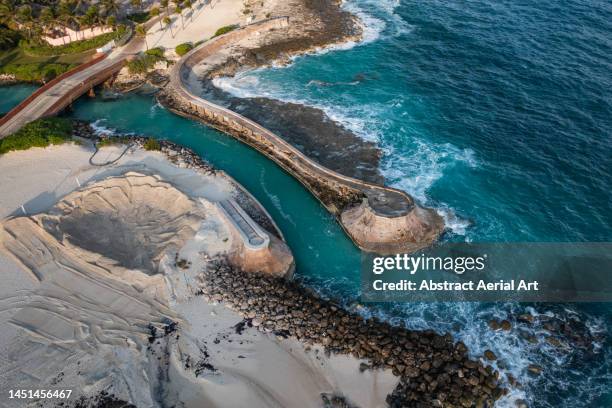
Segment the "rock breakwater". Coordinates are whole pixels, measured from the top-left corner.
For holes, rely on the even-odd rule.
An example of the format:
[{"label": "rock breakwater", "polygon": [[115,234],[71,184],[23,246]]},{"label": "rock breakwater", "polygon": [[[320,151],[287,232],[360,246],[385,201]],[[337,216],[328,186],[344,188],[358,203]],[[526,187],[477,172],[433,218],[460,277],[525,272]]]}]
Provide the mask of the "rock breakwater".
[{"label": "rock breakwater", "polygon": [[210,301],[221,302],[245,317],[247,324],[280,337],[293,337],[306,344],[323,346],[328,353],[349,354],[369,362],[362,364],[362,369],[391,369],[400,381],[394,392],[386,398],[391,407],[489,407],[507,391],[499,385],[499,374],[491,367],[469,358],[467,348],[462,342],[454,342],[450,334],[440,335],[431,330],[415,331],[358,315],[350,313],[334,302],[320,298],[297,282],[236,271],[222,261],[217,261],[201,275],[201,294]]}]

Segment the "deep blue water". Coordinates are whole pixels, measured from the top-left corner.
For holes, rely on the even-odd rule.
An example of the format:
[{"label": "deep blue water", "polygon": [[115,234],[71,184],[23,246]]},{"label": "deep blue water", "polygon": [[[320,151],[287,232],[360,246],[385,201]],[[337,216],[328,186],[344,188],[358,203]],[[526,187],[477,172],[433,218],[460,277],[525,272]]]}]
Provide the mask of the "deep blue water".
[{"label": "deep blue water", "polygon": [[[445,239],[481,242],[611,241],[612,227],[612,3],[608,1],[470,1],[352,0],[345,6],[359,15],[366,24],[366,43],[296,59],[291,66],[257,70],[214,81],[219,87],[239,97],[263,96],[320,107],[331,117],[365,139],[376,141],[385,152],[382,168],[389,184],[407,191],[442,214],[452,231]],[[534,406],[612,407],[611,354],[609,337],[592,353],[579,350],[563,351],[542,344],[546,331],[518,325],[511,333],[491,333],[485,323],[492,316],[505,317],[525,311],[525,304],[397,305],[380,313],[389,318],[404,319],[413,327],[432,327],[452,331],[477,353],[489,347],[503,357],[506,368],[526,385],[499,404],[513,406],[512,399],[525,398]],[[574,313],[594,331],[609,334],[611,307],[606,305],[538,305],[534,310],[566,320]],[[546,367],[543,377],[531,379],[524,370],[532,362]],[[517,331],[530,329],[541,341],[535,346],[517,335]]]},{"label": "deep blue water", "polygon": [[[612,3],[608,1],[431,1],[349,0],[346,5],[366,22],[366,41],[362,44],[299,58],[289,67],[257,70],[215,83],[238,96],[264,96],[316,106],[363,138],[376,141],[385,153],[382,170],[390,184],[403,189],[444,215],[451,230],[446,239],[482,242],[534,241],[610,241],[612,237],[612,134]],[[132,95],[114,101],[82,100],[75,106],[74,117],[100,121],[103,126],[170,139],[188,146],[241,182],[267,207],[284,232],[297,260],[297,274],[325,294],[343,297],[360,310],[414,327],[450,331],[469,346],[474,357],[491,348],[500,358],[496,364],[506,376],[510,372],[524,385],[499,402],[499,406],[514,406],[514,400],[525,397],[535,407],[612,407],[612,346],[609,336],[612,315],[610,305],[428,304],[358,305],[359,254],[333,220],[299,184],[257,153],[230,138],[208,128],[170,114],[148,96]],[[579,319],[589,346],[580,348],[570,341],[565,349],[545,343],[549,334],[543,327],[516,323],[510,332],[491,331],[486,324],[491,317],[506,318],[527,311],[568,321]],[[543,375],[534,378],[526,374],[529,363],[544,366]],[[527,341],[520,331],[537,337],[537,345]],[[0,88],[0,101],[15,92]]]}]

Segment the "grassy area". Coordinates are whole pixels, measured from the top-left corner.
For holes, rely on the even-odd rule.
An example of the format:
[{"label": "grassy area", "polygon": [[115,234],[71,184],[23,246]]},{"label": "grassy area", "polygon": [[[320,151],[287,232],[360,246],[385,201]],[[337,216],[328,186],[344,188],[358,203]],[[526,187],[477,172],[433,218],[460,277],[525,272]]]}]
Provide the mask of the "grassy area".
[{"label": "grassy area", "polygon": [[5,74],[13,75],[17,81],[28,82],[46,82],[79,65],[77,64],[40,63],[32,63],[28,64],[11,64],[0,66],[0,73]]},{"label": "grassy area", "polygon": [[35,56],[26,54],[21,48],[15,48],[0,53],[0,67],[11,64],[16,65],[39,63],[75,64],[79,64],[88,60],[95,54],[95,50],[90,50],[79,53],[53,56]]},{"label": "grassy area", "polygon": [[57,46],[53,46],[46,44],[32,44],[22,41],[19,46],[27,55],[36,56],[54,56],[70,54],[78,54],[85,51],[94,50],[106,44],[112,40],[121,38],[126,32],[126,27],[120,26],[116,31],[100,35],[89,39],[71,42],[65,45]]},{"label": "grassy area", "polygon": [[225,34],[238,28],[238,25],[227,25],[229,26],[224,26],[218,29],[215,33],[213,37],[219,36]]},{"label": "grassy area", "polygon": [[55,145],[64,143],[72,139],[72,121],[64,118],[48,118],[37,120],[26,125],[14,134],[10,135],[3,139],[0,139],[0,155],[15,150],[26,150],[32,147],[45,147],[51,145]]}]

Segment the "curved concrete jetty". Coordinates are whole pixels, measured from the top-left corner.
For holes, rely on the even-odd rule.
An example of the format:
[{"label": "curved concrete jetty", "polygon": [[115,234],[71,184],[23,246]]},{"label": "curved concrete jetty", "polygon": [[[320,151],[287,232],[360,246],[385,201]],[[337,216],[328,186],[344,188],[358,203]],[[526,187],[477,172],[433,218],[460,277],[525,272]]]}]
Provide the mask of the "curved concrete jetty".
[{"label": "curved concrete jetty", "polygon": [[421,207],[403,191],[358,180],[335,172],[312,160],[280,137],[257,123],[228,109],[212,103],[191,92],[188,87],[187,80],[193,69],[198,63],[222,49],[250,36],[257,36],[267,31],[282,29],[289,25],[288,17],[278,17],[254,23],[208,41],[188,53],[173,67],[168,87],[158,96],[159,100],[176,113],[203,121],[253,147],[274,161],[308,188],[327,209],[336,216],[347,233],[361,249],[380,253],[411,252],[430,245],[437,239],[444,226],[441,217],[433,210]]}]

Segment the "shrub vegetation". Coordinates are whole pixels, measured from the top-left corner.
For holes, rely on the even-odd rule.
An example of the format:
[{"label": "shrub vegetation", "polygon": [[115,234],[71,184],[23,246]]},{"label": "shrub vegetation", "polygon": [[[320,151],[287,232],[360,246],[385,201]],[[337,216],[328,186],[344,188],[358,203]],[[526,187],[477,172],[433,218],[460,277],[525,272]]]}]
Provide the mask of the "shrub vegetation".
[{"label": "shrub vegetation", "polygon": [[187,43],[183,43],[176,46],[175,51],[177,55],[182,56],[186,54],[195,47],[193,45],[191,42],[185,42]]},{"label": "shrub vegetation", "polygon": [[131,14],[130,13],[126,18],[138,24],[142,24],[149,20],[151,17],[149,12],[148,11],[144,11],[142,12],[138,12]]},{"label": "shrub vegetation", "polygon": [[161,47],[155,47],[157,48],[152,48],[146,51],[145,54],[157,57],[161,60],[162,59],[164,59],[164,49]]},{"label": "shrub vegetation", "polygon": [[37,120],[26,125],[16,132],[0,140],[0,155],[15,150],[25,150],[34,147],[43,147],[65,143],[72,139],[72,121],[64,118],[48,118]]},{"label": "shrub vegetation", "polygon": [[19,32],[12,30],[4,25],[0,25],[0,50],[8,50],[13,48],[17,46],[21,37]]},{"label": "shrub vegetation", "polygon": [[161,150],[161,146],[159,142],[156,139],[150,138],[144,143],[144,149],[150,151],[157,151]]},{"label": "shrub vegetation", "polygon": [[238,28],[238,25],[227,25],[229,26],[224,26],[218,29],[215,33],[213,37],[219,36],[225,34]]}]

